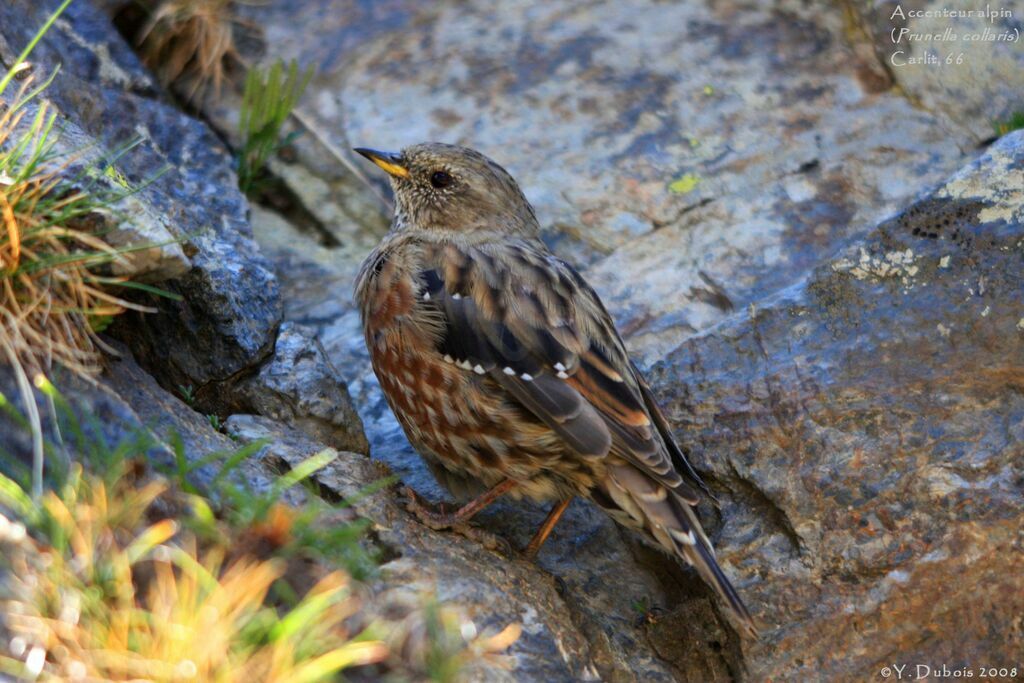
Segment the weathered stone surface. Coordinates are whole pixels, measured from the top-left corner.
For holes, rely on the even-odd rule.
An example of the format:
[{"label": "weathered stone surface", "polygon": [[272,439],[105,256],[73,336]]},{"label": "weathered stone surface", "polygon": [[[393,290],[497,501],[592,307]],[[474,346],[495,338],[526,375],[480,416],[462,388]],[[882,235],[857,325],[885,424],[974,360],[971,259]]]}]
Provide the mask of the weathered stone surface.
[{"label": "weathered stone surface", "polygon": [[[945,129],[937,116],[917,109],[889,85],[873,53],[850,45],[843,13],[832,6],[803,3],[693,2],[459,4],[325,0],[314,3],[273,3],[241,9],[266,32],[263,58],[293,57],[320,70],[302,104],[303,114],[340,151],[359,144],[389,149],[429,139],[468,144],[496,158],[520,180],[558,252],[581,265],[591,264],[588,277],[605,297],[636,352],[653,362],[691,334],[793,280],[825,254],[957,167],[972,136]],[[374,230],[364,205],[349,202],[357,183],[307,134],[279,173],[340,242],[363,244]]]},{"label": "weathered stone surface", "polygon": [[[103,377],[103,384],[130,405],[140,421],[148,429],[164,444],[179,442],[190,464],[214,454],[221,454],[206,465],[192,469],[189,476],[192,483],[209,489],[215,497],[217,492],[210,487],[211,481],[221,471],[222,463],[240,449],[240,444],[214,428],[208,416],[197,412],[179,398],[167,392],[133,360],[127,350],[122,349],[122,357],[110,363]],[[240,463],[229,475],[233,479],[248,486],[255,492],[263,492],[270,489],[276,469],[257,456]],[[284,500],[294,503],[303,501],[306,493],[299,487],[293,487],[282,496]],[[165,453],[171,453],[171,446],[166,446]],[[172,463],[168,454],[165,464]]]},{"label": "weathered stone surface", "polygon": [[1024,406],[1024,132],[1003,138],[976,162],[791,287],[685,342],[649,373],[680,438],[723,499],[718,540],[719,555],[765,628],[763,641],[745,646],[743,659],[753,680],[805,677],[864,681],[892,662],[976,666],[981,662],[1018,665],[1024,637],[1019,627],[1024,596]]},{"label": "weathered stone surface", "polygon": [[[43,78],[59,64],[62,70],[45,94],[71,122],[69,143],[78,141],[74,133],[79,129],[106,150],[117,150],[139,138],[141,144],[117,159],[117,168],[133,187],[144,186],[134,196],[180,244],[173,246],[188,255],[192,268],[163,287],[184,297],[180,302],[157,298],[149,302],[161,309],[142,321],[114,326],[144,364],[167,386],[194,385],[200,402],[217,405],[219,385],[265,358],[271,351],[281,309],[276,279],[252,240],[247,218],[247,202],[237,187],[231,156],[217,137],[204,124],[182,113],[155,88],[152,79],[106,18],[88,2],[74,2],[32,54],[35,72]],[[0,59],[8,66],[59,2],[18,0],[0,5]]]},{"label": "weathered stone surface", "polygon": [[[79,429],[86,440],[114,444],[145,432],[145,426],[130,404],[101,382],[93,384],[60,369],[51,375],[62,395],[68,398],[67,405],[51,404],[43,393],[32,386],[31,390],[41,422],[43,441],[52,444],[68,443],[66,448],[52,448],[44,461],[44,470],[48,475],[55,467],[62,468],[68,464],[73,450],[77,448],[75,433]],[[25,398],[12,367],[5,362],[0,365],[0,394],[7,409],[0,412],[0,471],[9,474],[30,473],[33,456],[33,440]],[[171,453],[158,444],[149,454],[155,459],[169,459]],[[12,412],[22,416],[24,420],[14,419]],[[71,429],[70,420],[77,424],[77,429]]]},{"label": "weathered stone surface", "polygon": [[[75,120],[68,120],[66,111],[48,107],[47,114],[64,114],[58,125],[59,135],[51,136],[51,170],[58,171],[65,181],[77,189],[91,192],[100,201],[109,196],[123,197],[114,205],[94,212],[82,218],[113,247],[135,247],[112,264],[113,272],[142,281],[159,281],[183,275],[191,265],[181,246],[175,239],[166,219],[145,196],[131,193],[131,184],[115,180],[117,170],[114,151],[83,130]],[[9,24],[3,12],[13,12],[13,7],[0,8],[0,21],[5,26],[0,33],[0,62],[6,68],[12,65],[28,36],[17,34],[18,23]],[[18,130],[25,134],[40,112],[41,100],[33,100],[24,105],[24,113]],[[0,105],[11,106],[24,86],[21,80],[14,80],[0,96]],[[33,60],[31,70],[24,72],[33,74],[32,86],[38,86],[49,74]],[[21,27],[27,29],[38,28],[23,19]],[[109,174],[103,171],[113,162],[114,166]],[[144,245],[154,245],[149,249],[136,249]]]},{"label": "weathered stone surface", "polygon": [[994,125],[1024,111],[1024,2],[1014,0],[977,5],[929,0],[902,2],[895,0],[872,0],[850,3],[870,37],[879,60],[909,97],[942,119],[945,125],[959,133],[965,132],[978,142],[992,138]]},{"label": "weathered stone surface", "polygon": [[368,445],[361,423],[342,380],[326,356],[311,328],[289,322],[283,324],[278,335],[273,358],[261,367],[257,374],[243,381],[237,389],[239,400],[248,404],[254,412],[283,422],[334,448],[367,454]]}]

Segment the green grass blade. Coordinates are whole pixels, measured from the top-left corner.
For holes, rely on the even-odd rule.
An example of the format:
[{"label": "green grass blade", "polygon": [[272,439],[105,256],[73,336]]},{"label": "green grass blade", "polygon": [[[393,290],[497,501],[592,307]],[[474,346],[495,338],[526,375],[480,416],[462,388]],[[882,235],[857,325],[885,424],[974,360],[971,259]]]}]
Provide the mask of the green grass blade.
[{"label": "green grass blade", "polygon": [[72,0],[65,0],[52,15],[48,19],[16,59],[12,67],[0,81],[0,94],[2,94],[13,78],[15,74],[15,69],[27,59],[38,43],[68,6],[71,4]]},{"label": "green grass blade", "polygon": [[35,507],[31,497],[24,490],[19,484],[0,473],[0,503],[1,503],[23,518],[28,518],[32,513]]},{"label": "green grass blade", "polygon": [[311,476],[316,472],[337,459],[338,453],[332,449],[326,449],[304,460],[278,479],[274,484],[274,488],[278,496],[293,485],[297,484]]}]

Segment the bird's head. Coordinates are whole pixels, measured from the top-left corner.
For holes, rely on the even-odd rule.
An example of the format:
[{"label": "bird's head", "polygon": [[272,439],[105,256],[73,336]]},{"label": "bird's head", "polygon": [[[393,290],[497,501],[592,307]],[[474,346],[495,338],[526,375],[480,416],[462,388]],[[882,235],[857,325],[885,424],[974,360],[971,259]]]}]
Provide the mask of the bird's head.
[{"label": "bird's head", "polygon": [[424,143],[408,147],[397,153],[360,148],[354,150],[372,161],[389,174],[397,204],[396,211],[398,228],[461,233],[479,231],[534,235],[538,232],[537,221],[533,210],[515,181],[505,169],[484,155],[469,148],[439,143]]}]

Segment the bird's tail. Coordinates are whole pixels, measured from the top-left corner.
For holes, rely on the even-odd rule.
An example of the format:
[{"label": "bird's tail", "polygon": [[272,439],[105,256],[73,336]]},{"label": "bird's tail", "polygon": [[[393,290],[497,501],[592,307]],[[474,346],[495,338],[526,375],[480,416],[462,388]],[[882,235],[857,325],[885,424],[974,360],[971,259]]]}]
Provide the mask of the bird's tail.
[{"label": "bird's tail", "polygon": [[635,527],[639,527],[665,549],[689,563],[727,604],[747,632],[756,637],[757,631],[750,613],[718,563],[714,551],[701,526],[691,505],[668,488],[628,463],[609,465],[607,479],[603,482],[602,491],[614,503],[617,510],[612,510],[613,516],[621,519],[623,513],[627,514]]}]

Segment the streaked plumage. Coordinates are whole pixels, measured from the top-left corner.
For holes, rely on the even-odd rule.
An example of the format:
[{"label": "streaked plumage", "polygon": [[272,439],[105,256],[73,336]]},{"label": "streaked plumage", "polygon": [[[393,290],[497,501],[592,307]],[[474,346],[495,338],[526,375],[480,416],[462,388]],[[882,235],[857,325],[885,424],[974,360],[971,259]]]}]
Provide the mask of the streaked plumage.
[{"label": "streaked plumage", "polygon": [[510,494],[547,502],[584,495],[616,519],[696,567],[705,580],[722,596],[749,629],[749,614],[720,568],[694,512],[701,483],[673,439],[666,422],[628,353],[600,299],[574,268],[550,253],[538,237],[539,229],[534,212],[507,171],[475,151],[447,145],[427,144],[408,148],[399,155],[360,150],[391,174],[398,207],[391,232],[365,261],[355,286],[373,366],[389,403],[411,441],[441,481],[457,494],[477,493],[510,478],[517,484]]}]

